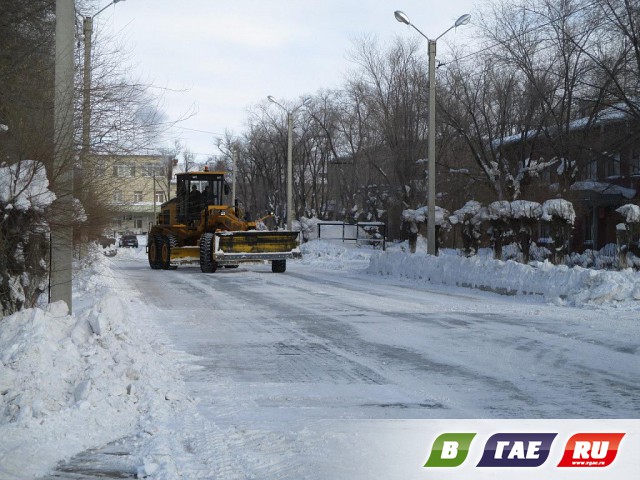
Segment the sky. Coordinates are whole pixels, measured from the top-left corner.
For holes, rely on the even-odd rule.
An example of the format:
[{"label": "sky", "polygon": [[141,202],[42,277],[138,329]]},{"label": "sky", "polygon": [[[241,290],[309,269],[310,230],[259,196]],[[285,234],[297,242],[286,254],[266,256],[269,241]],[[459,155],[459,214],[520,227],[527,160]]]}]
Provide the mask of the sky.
[{"label": "sky", "polygon": [[[354,40],[373,35],[383,46],[398,36],[419,36],[412,28],[395,21],[393,11],[402,10],[418,28],[431,37],[440,35],[463,13],[474,13],[476,0],[425,1],[403,0],[232,0],[128,0],[109,7],[96,18],[97,29],[115,36],[129,52],[132,74],[153,85],[152,92],[162,96],[162,106],[170,121],[188,117],[163,137],[168,146],[177,138],[202,160],[208,155],[219,153],[213,140],[228,131],[235,135],[241,134],[247,121],[249,108],[264,101],[271,94],[283,103],[291,102],[320,90],[340,87],[352,65],[347,58]],[[453,30],[438,43],[454,41],[464,33]],[[95,2],[96,10],[82,13],[89,16],[107,3]]]}]

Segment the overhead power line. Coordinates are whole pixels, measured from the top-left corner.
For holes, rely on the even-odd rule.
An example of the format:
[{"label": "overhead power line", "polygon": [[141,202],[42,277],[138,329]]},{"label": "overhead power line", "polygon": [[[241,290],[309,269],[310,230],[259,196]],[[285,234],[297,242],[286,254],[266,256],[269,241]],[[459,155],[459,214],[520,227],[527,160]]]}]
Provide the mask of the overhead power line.
[{"label": "overhead power line", "polygon": [[499,46],[504,43],[517,39],[541,29],[550,26],[557,22],[568,18],[579,12],[589,9],[598,5],[600,1],[596,0],[579,8],[572,12],[564,14],[554,19],[552,19],[545,23],[537,25],[536,26],[517,34],[506,38],[500,42],[496,42],[486,47],[454,59],[448,62],[439,63],[438,67],[447,65],[451,63],[456,63],[466,59],[472,57]]}]

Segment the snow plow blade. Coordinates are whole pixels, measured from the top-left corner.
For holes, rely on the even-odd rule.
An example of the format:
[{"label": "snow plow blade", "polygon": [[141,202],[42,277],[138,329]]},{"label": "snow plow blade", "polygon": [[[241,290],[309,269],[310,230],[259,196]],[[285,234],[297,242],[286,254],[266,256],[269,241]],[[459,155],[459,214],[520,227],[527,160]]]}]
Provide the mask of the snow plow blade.
[{"label": "snow plow blade", "polygon": [[251,230],[249,231],[239,231],[221,232],[216,234],[216,257],[223,257],[238,256],[244,258],[268,259],[279,258],[293,258],[299,256],[298,232],[290,231],[267,231]]}]

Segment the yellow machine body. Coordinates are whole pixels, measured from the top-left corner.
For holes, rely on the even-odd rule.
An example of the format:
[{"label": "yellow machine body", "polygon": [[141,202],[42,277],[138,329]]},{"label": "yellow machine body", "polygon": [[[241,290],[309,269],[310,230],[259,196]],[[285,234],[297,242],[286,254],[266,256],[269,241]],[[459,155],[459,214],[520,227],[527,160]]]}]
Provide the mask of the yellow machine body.
[{"label": "yellow machine body", "polygon": [[171,269],[180,264],[199,263],[203,272],[210,273],[214,272],[218,266],[235,267],[242,262],[264,260],[271,261],[273,272],[285,272],[287,259],[299,256],[298,232],[280,230],[274,231],[259,229],[262,225],[262,221],[248,221],[241,218],[243,214],[237,207],[225,204],[228,188],[224,181],[224,172],[204,172],[178,173],[176,197],[162,204],[156,224],[150,230],[148,240],[148,251],[149,263],[152,269]]}]

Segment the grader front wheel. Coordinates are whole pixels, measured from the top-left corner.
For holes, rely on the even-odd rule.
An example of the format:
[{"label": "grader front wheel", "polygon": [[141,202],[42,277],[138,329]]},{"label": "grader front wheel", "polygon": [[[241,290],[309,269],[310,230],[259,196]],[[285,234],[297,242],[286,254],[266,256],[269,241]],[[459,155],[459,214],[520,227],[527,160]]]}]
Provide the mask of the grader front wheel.
[{"label": "grader front wheel", "polygon": [[217,263],[214,259],[213,256],[214,234],[210,233],[205,233],[200,240],[200,268],[203,273],[214,273],[217,269]]}]

